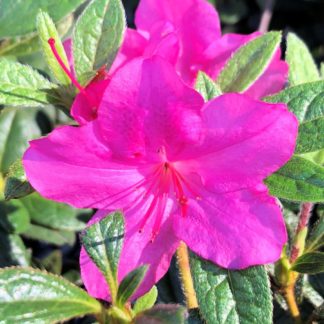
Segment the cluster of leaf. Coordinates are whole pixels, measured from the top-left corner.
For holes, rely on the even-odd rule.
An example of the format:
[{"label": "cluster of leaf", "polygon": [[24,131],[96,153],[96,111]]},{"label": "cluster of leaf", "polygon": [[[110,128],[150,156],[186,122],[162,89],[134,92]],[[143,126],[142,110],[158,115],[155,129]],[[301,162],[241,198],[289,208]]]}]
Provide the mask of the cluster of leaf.
[{"label": "cluster of leaf", "polygon": [[[68,79],[54,59],[47,43],[48,38],[54,38],[60,55],[67,64],[67,59],[60,38],[70,28],[60,28],[68,21],[73,24],[72,12],[84,1],[35,1],[27,0],[16,4],[0,0],[0,38],[7,38],[0,43],[0,55],[7,55],[0,59],[0,104],[4,105],[0,115],[0,168],[1,176],[0,189],[5,192],[1,202],[0,237],[1,250],[10,252],[10,258],[0,265],[30,265],[31,259],[19,235],[59,245],[73,242],[75,236],[74,232],[83,228],[83,224],[77,218],[79,211],[66,206],[45,200],[32,190],[25,178],[19,159],[28,145],[27,141],[49,131],[52,126],[62,122],[72,122],[58,114],[58,109],[68,112],[75,93]],[[84,230],[82,237],[83,245],[106,279],[113,302],[107,307],[89,296],[84,291],[59,277],[32,268],[8,268],[0,271],[0,322],[49,323],[93,313],[99,322],[180,323],[184,321],[185,313],[184,308],[174,305],[162,305],[151,308],[156,301],[157,293],[155,287],[132,306],[129,301],[145,275],[146,266],[135,270],[118,283],[118,262],[123,236],[123,220],[119,212]],[[188,323],[271,323],[273,316],[272,289],[277,303],[286,309],[281,293],[283,274],[299,273],[300,299],[304,296],[310,304],[313,318],[323,316],[323,285],[320,281],[321,275],[307,277],[302,274],[316,274],[324,271],[322,246],[324,233],[323,212],[320,205],[316,209],[317,222],[307,236],[305,249],[293,264],[283,262],[290,256],[284,255],[275,272],[260,266],[241,271],[225,270],[192,254],[190,260],[193,279],[199,305],[199,310],[188,318]],[[285,166],[267,179],[266,183],[271,193],[282,200],[288,225],[297,221],[296,203],[310,202],[321,203],[324,199],[324,136],[323,132],[324,110],[324,82],[307,48],[300,39],[292,34],[288,34],[286,59],[290,65],[289,87],[278,94],[264,99],[268,102],[285,102],[300,122],[298,140],[295,155]],[[76,77],[82,85],[86,85],[103,65],[109,69],[121,44],[125,27],[125,16],[120,0],[92,0],[74,25],[73,33],[74,59]],[[212,80],[203,73],[199,74],[196,87],[207,101],[225,92],[241,92],[249,88],[268,66],[282,39],[280,32],[270,32],[250,42],[235,53],[220,74],[217,80]],[[21,62],[31,62],[30,54],[41,49],[48,67],[41,67],[42,72],[17,62],[17,56]],[[22,24],[13,24],[19,12]],[[29,17],[38,14],[36,26]],[[158,300],[163,300],[163,289],[160,289]],[[16,200],[7,201],[3,199],[20,198]],[[44,10],[37,14],[39,7]],[[47,129],[40,125],[45,122]],[[28,19],[22,16],[28,13]],[[270,277],[274,284],[270,286]]]}]

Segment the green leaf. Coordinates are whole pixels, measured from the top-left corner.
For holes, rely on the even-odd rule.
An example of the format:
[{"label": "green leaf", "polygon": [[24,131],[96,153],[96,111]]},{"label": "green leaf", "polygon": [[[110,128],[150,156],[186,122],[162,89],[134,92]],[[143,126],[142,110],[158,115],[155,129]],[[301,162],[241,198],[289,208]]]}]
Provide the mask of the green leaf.
[{"label": "green leaf", "polygon": [[34,191],[27,179],[22,163],[21,159],[18,159],[11,165],[6,176],[5,182],[4,195],[6,200],[14,199],[23,197],[30,194]]},{"label": "green leaf", "polygon": [[28,141],[41,136],[40,130],[36,121],[37,109],[20,110],[13,108],[5,108],[0,113],[0,130],[1,128],[0,137],[0,172],[6,174],[11,164],[12,164],[19,158],[20,158],[28,146]]},{"label": "green leaf", "polygon": [[103,274],[109,286],[113,300],[115,299],[117,292],[117,268],[122,247],[124,234],[124,221],[123,216],[120,212],[116,212],[109,215],[100,221],[92,225],[85,230],[81,237],[82,243],[88,254]]},{"label": "green leaf", "polygon": [[122,43],[125,30],[126,22],[123,6],[121,0],[93,0],[84,11],[78,20],[75,27],[73,39],[73,52],[76,75],[80,83],[84,85],[95,76],[97,70],[104,66],[109,69],[115,58]]},{"label": "green leaf", "polygon": [[289,200],[298,201],[320,202],[324,201],[324,168],[308,160],[298,156],[294,156],[290,161],[275,173],[266,179],[265,182],[270,191],[271,195]]},{"label": "green leaf", "polygon": [[14,323],[35,324],[45,324],[59,322],[88,314],[94,314],[102,312],[100,303],[90,296],[84,291],[61,277],[56,276],[45,272],[29,268],[8,268],[0,271],[0,284],[1,288],[0,295],[0,310],[2,323],[7,324]]},{"label": "green leaf", "polygon": [[148,269],[148,265],[144,265],[135,269],[125,276],[125,277],[121,282],[118,288],[117,295],[117,304],[123,306],[133,294],[137,289],[143,280]]},{"label": "green leaf", "polygon": [[300,122],[307,121],[324,116],[324,81],[317,81],[315,82],[307,83],[300,85],[288,88],[275,95],[265,98],[266,101],[272,103],[286,103],[291,111],[295,114]]},{"label": "green leaf", "polygon": [[75,242],[75,233],[70,231],[56,230],[49,229],[45,227],[32,224],[31,224],[25,232],[24,230],[23,236],[24,236],[30,239],[37,240],[58,246],[62,246],[66,244],[70,245],[71,247]]},{"label": "green leaf", "polygon": [[201,71],[198,74],[195,86],[195,88],[203,97],[206,102],[222,94],[220,90],[216,84],[208,75]]},{"label": "green leaf", "polygon": [[280,44],[281,38],[281,32],[269,32],[249,42],[237,50],[220,73],[216,81],[222,92],[242,92],[248,89],[263,73],[269,65],[274,55]]},{"label": "green leaf", "polygon": [[69,78],[63,70],[53,53],[49,44],[48,41],[50,38],[54,39],[56,49],[65,66],[69,66],[67,57],[65,51],[54,23],[50,17],[46,12],[40,11],[37,16],[36,22],[38,33],[41,43],[42,48],[48,65],[53,73],[58,82],[65,86],[72,84]]},{"label": "green leaf", "polygon": [[150,291],[138,299],[136,301],[133,308],[133,311],[137,314],[144,311],[149,309],[153,307],[157,299],[158,293],[156,286],[153,286]]},{"label": "green leaf", "polygon": [[0,39],[9,37],[25,35],[36,30],[36,26],[35,19],[39,9],[49,13],[55,22],[59,21],[77,8],[85,0],[32,0],[14,1],[0,0]]},{"label": "green leaf", "polygon": [[314,152],[324,149],[324,115],[323,117],[317,118],[307,122],[301,123],[299,127],[298,134],[297,145],[295,151],[296,154]]},{"label": "green leaf", "polygon": [[296,260],[291,269],[295,271],[300,273],[313,274],[324,272],[324,253],[322,252],[309,252],[311,253],[306,253],[302,255]]},{"label": "green leaf", "polygon": [[296,35],[293,33],[289,33],[287,39],[287,43],[286,60],[289,65],[289,82],[290,86],[294,86],[300,84],[319,80],[320,76],[317,67],[311,54],[305,43]]},{"label": "green leaf", "polygon": [[261,324],[272,323],[272,299],[269,281],[264,266],[253,267],[240,271],[232,271],[223,269],[209,262],[203,260],[195,255],[191,255],[190,261],[194,283],[201,314],[207,323],[218,324],[223,323],[240,324],[263,323]]},{"label": "green leaf", "polygon": [[52,201],[46,199],[42,197],[37,193],[33,193],[33,194],[20,199],[21,202],[29,214],[32,221],[36,223],[53,229],[69,231],[77,231],[85,228],[85,224],[77,219],[77,217],[80,212],[81,211],[65,204]]},{"label": "green leaf", "polygon": [[317,221],[313,227],[312,231],[311,231],[307,240],[306,243],[305,251],[308,252],[319,250],[323,245],[324,247],[324,216],[321,216],[318,221]]},{"label": "green leaf", "polygon": [[42,267],[47,271],[55,274],[60,275],[62,271],[63,262],[63,258],[62,253],[60,250],[54,250],[48,255],[46,257],[39,261],[41,266]]},{"label": "green leaf", "polygon": [[159,324],[184,324],[187,314],[186,310],[183,306],[171,304],[165,304],[163,305],[158,305],[138,315],[134,320],[134,324],[146,324],[150,323]]},{"label": "green leaf", "polygon": [[28,266],[30,263],[30,254],[26,248],[20,236],[16,234],[11,234],[7,233],[0,229],[0,267],[17,266],[15,265]]},{"label": "green leaf", "polygon": [[0,104],[12,106],[37,107],[46,105],[52,103],[56,103],[58,100],[57,96],[54,91],[56,86],[50,82],[37,72],[30,67],[9,60],[1,57],[0,62]]}]

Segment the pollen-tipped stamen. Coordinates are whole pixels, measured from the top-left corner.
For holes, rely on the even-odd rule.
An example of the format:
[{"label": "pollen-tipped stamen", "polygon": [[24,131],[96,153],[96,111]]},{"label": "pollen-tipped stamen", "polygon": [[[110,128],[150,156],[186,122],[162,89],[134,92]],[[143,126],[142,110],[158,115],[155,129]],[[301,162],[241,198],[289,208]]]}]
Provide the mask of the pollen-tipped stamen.
[{"label": "pollen-tipped stamen", "polygon": [[73,76],[70,70],[65,64],[61,58],[56,48],[55,44],[55,40],[54,38],[50,38],[49,40],[48,38],[48,44],[50,45],[52,52],[56,59],[59,64],[63,70],[70,79],[71,81],[75,86],[77,88],[82,92],[84,91],[84,89]]}]

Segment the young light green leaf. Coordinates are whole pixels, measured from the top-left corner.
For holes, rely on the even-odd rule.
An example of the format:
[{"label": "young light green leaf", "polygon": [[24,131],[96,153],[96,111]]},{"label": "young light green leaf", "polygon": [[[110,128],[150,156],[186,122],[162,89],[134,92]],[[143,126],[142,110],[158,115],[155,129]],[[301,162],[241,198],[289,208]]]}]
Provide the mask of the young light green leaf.
[{"label": "young light green leaf", "polygon": [[190,260],[193,279],[201,314],[207,323],[219,324],[224,323],[239,324],[264,323],[262,324],[272,323],[272,299],[269,281],[266,271],[262,266],[254,267],[241,271],[232,271],[223,269],[192,254]]},{"label": "young light green leaf", "polygon": [[265,98],[266,101],[272,103],[287,103],[289,110],[295,114],[300,122],[307,121],[324,116],[324,81],[317,81],[315,82],[307,83],[292,87],[286,89],[275,95]]},{"label": "young light green leaf", "polygon": [[297,145],[295,151],[296,154],[314,152],[324,149],[324,115],[323,117],[317,118],[310,121],[306,122],[300,124],[298,134]]},{"label": "young light green leaf", "polygon": [[322,252],[309,252],[311,253],[306,253],[302,255],[296,260],[291,269],[297,272],[302,273],[311,274],[315,274],[324,272],[324,253]]},{"label": "young light green leaf", "polygon": [[67,57],[65,51],[54,23],[50,17],[46,12],[40,11],[37,16],[36,22],[38,33],[41,43],[42,49],[46,59],[47,63],[54,75],[58,82],[65,86],[71,85],[71,81],[61,67],[54,55],[48,42],[50,38],[55,41],[55,46],[57,51],[65,66],[69,66]]},{"label": "young light green leaf", "polygon": [[36,30],[36,26],[35,19],[39,9],[49,13],[55,22],[59,21],[77,8],[85,0],[59,0],[61,1],[53,0],[30,0],[16,1],[0,0],[0,38],[5,38],[9,37],[25,35]]},{"label": "young light green leaf", "polygon": [[83,290],[64,279],[64,278],[41,271],[29,268],[7,268],[0,271],[0,305],[1,323],[7,324],[16,323],[33,324],[31,323],[45,324],[59,322],[88,314],[96,314],[101,312],[101,307],[100,303],[90,296]]},{"label": "young light green leaf", "polygon": [[87,84],[95,75],[98,69],[104,66],[109,69],[113,62],[122,43],[126,25],[125,14],[121,0],[92,0],[78,20],[74,29],[73,44],[73,52],[76,75],[81,84]]},{"label": "young light green leaf", "polygon": [[237,50],[220,73],[216,81],[222,92],[242,92],[248,89],[263,73],[269,65],[275,54],[280,44],[281,38],[281,32],[269,32],[249,42]]},{"label": "young light green leaf", "polygon": [[23,205],[33,222],[35,223],[52,229],[68,231],[78,231],[83,229],[86,225],[77,218],[81,211],[65,204],[52,201],[46,199],[42,197],[37,193],[33,193],[33,194],[22,198],[19,200]]},{"label": "young light green leaf", "polygon": [[139,314],[134,320],[134,324],[146,324],[151,323],[176,324],[174,323],[180,324],[184,324],[186,319],[187,315],[186,309],[182,306],[173,304],[165,304],[163,305],[158,305],[144,312]]},{"label": "young light green leaf", "polygon": [[320,78],[319,72],[316,65],[314,60],[307,46],[298,36],[293,33],[289,33],[287,39],[287,43],[286,60],[289,65],[289,82],[290,86],[294,86],[300,84],[319,80]]},{"label": "young light green leaf", "polygon": [[33,192],[34,190],[28,181],[23,167],[21,159],[18,159],[10,166],[5,180],[4,196],[6,201],[7,200],[21,198]]},{"label": "young light green leaf", "polygon": [[57,86],[50,82],[30,67],[2,58],[0,60],[0,104],[12,106],[37,107],[46,105],[52,103],[56,103],[58,99],[54,91]]},{"label": "young light green leaf", "polygon": [[153,286],[151,290],[147,293],[138,299],[136,301],[134,305],[133,310],[136,313],[134,314],[139,314],[139,313],[149,309],[153,307],[157,299],[158,293],[156,286]]},{"label": "young light green leaf", "polygon": [[114,212],[103,219],[87,228],[84,232],[81,238],[84,247],[90,257],[104,275],[109,286],[113,302],[117,294],[117,270],[118,264],[123,242],[124,230],[124,222],[123,215],[119,212]]},{"label": "young light green leaf", "polygon": [[116,300],[118,305],[123,306],[133,294],[139,286],[143,280],[148,269],[148,265],[144,265],[135,269],[128,274],[126,276],[121,282],[118,288],[117,296],[117,300]]},{"label": "young light green leaf", "polygon": [[204,72],[200,71],[198,74],[196,81],[195,88],[203,97],[206,102],[222,94],[219,88],[215,82],[206,74]]},{"label": "young light green leaf", "polygon": [[28,146],[28,141],[41,136],[41,132],[36,120],[36,115],[38,111],[36,108],[20,110],[15,108],[5,108],[0,113],[0,172],[6,174],[11,164],[15,162],[19,158],[20,158]]},{"label": "young light green leaf", "polygon": [[299,156],[294,156],[290,161],[275,173],[267,178],[265,182],[270,191],[271,195],[281,198],[295,201],[324,202],[324,168],[310,161]]}]

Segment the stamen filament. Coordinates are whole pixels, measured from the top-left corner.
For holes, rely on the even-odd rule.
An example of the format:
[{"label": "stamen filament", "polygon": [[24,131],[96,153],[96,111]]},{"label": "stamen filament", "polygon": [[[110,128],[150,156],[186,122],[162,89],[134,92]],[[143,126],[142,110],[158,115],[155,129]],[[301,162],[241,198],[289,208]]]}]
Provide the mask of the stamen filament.
[{"label": "stamen filament", "polygon": [[61,67],[69,78],[70,78],[71,81],[75,86],[77,88],[82,92],[85,90],[78,82],[74,77],[69,69],[65,64],[57,51],[55,44],[55,40],[54,38],[50,38],[49,40],[48,38],[48,43],[50,46],[53,53],[53,54]]}]

